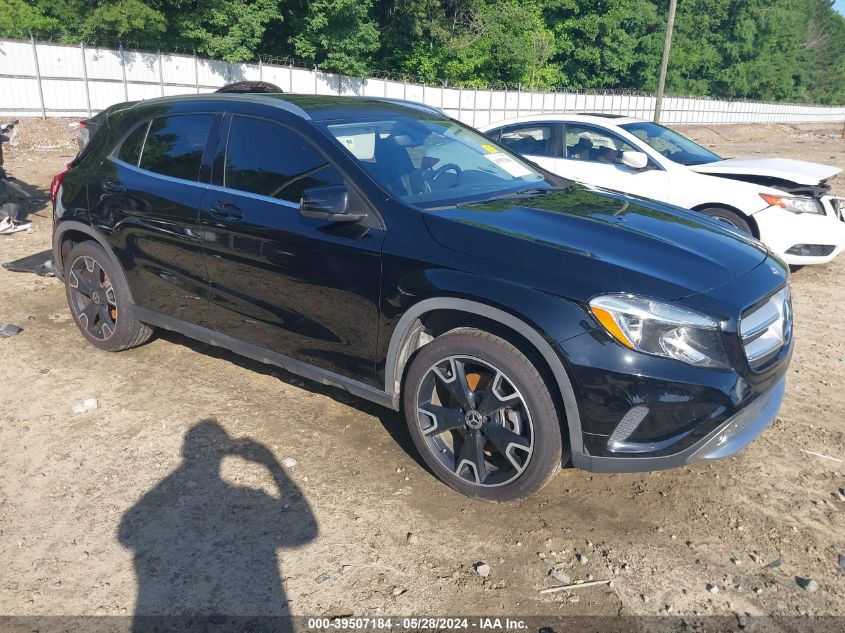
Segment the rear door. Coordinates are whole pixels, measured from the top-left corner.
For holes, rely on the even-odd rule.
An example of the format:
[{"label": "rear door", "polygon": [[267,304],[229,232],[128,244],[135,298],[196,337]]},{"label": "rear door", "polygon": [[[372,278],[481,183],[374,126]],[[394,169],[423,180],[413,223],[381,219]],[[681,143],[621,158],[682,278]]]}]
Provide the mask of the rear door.
[{"label": "rear door", "polygon": [[622,151],[641,151],[613,132],[593,125],[574,123],[566,123],[563,129],[563,156],[555,161],[554,172],[565,177],[589,184],[648,198],[667,201],[669,189],[668,173],[650,158],[647,168],[638,170],[622,164]]},{"label": "rear door", "polygon": [[163,113],[158,109],[159,114],[136,123],[98,171],[98,180],[89,191],[92,209],[92,223],[107,236],[124,269],[135,304],[163,314],[197,324],[208,325],[207,277],[199,231],[198,210],[208,185],[200,179],[206,146],[215,142],[221,118],[213,113]]},{"label": "rear door", "polygon": [[303,120],[292,116],[278,120],[242,115],[227,116],[214,164],[213,183],[203,200],[200,213],[215,325],[222,333],[369,384],[375,384],[374,369],[381,267],[381,246],[386,233],[372,208],[368,219],[351,225],[303,217],[299,211],[302,190],[315,186],[348,185],[352,205],[367,205],[352,185],[324,153],[292,127]]},{"label": "rear door", "polygon": [[520,154],[544,168],[552,171],[556,165],[556,160],[562,156],[561,145],[560,124],[555,122],[533,122],[506,126],[496,131],[493,138],[505,147],[516,153]]}]

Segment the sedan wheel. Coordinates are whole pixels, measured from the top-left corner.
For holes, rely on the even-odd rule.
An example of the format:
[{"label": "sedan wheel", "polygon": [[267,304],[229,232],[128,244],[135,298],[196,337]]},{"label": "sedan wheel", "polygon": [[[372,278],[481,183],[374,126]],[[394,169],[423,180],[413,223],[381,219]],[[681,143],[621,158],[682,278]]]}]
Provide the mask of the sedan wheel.
[{"label": "sedan wheel", "polygon": [[753,231],[748,221],[739,214],[730,210],[716,207],[700,209],[700,212],[720,222],[741,233],[748,235],[753,235]]}]

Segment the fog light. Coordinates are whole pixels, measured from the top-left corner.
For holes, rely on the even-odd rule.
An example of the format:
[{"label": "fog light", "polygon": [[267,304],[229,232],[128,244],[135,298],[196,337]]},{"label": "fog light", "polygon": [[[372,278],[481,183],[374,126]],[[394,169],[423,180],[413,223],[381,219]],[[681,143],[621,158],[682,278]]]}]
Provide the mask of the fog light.
[{"label": "fog light", "polygon": [[786,251],[787,254],[801,256],[826,256],[831,254],[834,250],[836,246],[830,245],[802,244],[798,244],[793,246]]},{"label": "fog light", "polygon": [[637,405],[633,407],[624,415],[608,440],[607,445],[609,449],[615,451],[623,448],[627,440],[637,429],[640,424],[649,413],[649,408],[643,405]]}]

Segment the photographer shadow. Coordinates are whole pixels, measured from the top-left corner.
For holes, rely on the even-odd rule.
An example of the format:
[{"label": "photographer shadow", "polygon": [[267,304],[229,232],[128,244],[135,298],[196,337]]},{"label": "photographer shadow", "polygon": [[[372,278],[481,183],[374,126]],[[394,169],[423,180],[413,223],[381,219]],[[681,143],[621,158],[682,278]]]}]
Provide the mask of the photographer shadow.
[{"label": "photographer shadow", "polygon": [[[179,467],[148,492],[123,515],[118,531],[119,542],[133,551],[138,590],[133,625],[134,632],[204,630],[213,625],[215,632],[231,628],[255,630],[292,630],[276,551],[300,547],[317,536],[317,523],[306,500],[267,447],[250,439],[234,439],[214,420],[201,420],[187,431],[182,450],[183,460]],[[221,462],[226,456],[236,456],[267,468],[278,491],[278,498],[258,489],[232,485],[221,478]]]}]

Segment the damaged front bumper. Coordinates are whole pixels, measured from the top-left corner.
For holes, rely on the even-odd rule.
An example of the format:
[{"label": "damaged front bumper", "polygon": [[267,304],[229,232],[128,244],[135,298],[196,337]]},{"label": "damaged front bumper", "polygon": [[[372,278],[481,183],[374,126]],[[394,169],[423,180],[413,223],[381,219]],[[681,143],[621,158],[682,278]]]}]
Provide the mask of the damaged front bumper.
[{"label": "damaged front bumper", "polygon": [[845,249],[845,198],[824,195],[820,200],[825,212],[824,214],[794,213],[778,207],[768,207],[752,215],[757,224],[761,239],[767,246],[787,263],[793,265],[823,264],[831,261]]}]

